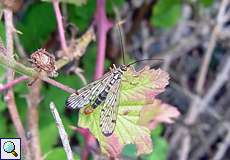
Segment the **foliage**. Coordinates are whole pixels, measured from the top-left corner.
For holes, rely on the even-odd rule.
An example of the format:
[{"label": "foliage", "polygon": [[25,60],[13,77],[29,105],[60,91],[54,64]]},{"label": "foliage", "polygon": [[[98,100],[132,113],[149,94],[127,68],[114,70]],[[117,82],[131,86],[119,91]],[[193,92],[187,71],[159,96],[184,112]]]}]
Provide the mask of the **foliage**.
[{"label": "foliage", "polygon": [[[59,147],[54,149],[49,153],[48,153],[45,159],[46,160],[51,160],[64,159],[62,160],[66,159],[66,156],[63,148]],[[80,160],[79,156],[75,155],[74,158],[76,160]]]},{"label": "foliage", "polygon": [[0,20],[0,36],[2,41],[4,42],[5,40],[5,29],[4,25]]},{"label": "foliage", "polygon": [[[35,3],[28,7],[28,8],[25,15],[21,20],[21,21],[17,23],[17,29],[23,33],[23,34],[20,35],[20,39],[23,46],[29,53],[31,53],[39,48],[41,48],[45,42],[46,43],[48,41],[52,33],[55,32],[56,27],[56,23],[55,16],[53,10],[52,4],[46,3]],[[48,24],[50,25],[45,25]]]},{"label": "foliage", "polygon": [[212,5],[214,1],[215,0],[200,0],[199,3],[201,3],[203,6],[208,7]]},{"label": "foliage", "polygon": [[151,23],[155,26],[164,28],[168,28],[174,26],[180,18],[181,16],[182,5],[180,1],[181,0],[173,0],[175,1],[169,0],[161,0],[157,2],[157,3],[153,8],[152,12]]},{"label": "foliage", "polygon": [[149,68],[145,68],[139,72],[135,72],[132,68],[128,68],[130,69],[124,74],[123,79],[121,83],[119,104],[117,121],[116,126],[114,133],[110,136],[106,137],[102,134],[99,126],[100,112],[102,106],[97,107],[94,112],[89,115],[85,115],[84,111],[81,109],[78,125],[81,127],[88,128],[91,132],[99,141],[102,152],[110,156],[117,157],[121,153],[122,149],[125,144],[136,144],[137,148],[137,154],[152,153],[152,143],[150,135],[150,130],[154,129],[156,124],[159,122],[172,122],[172,118],[178,117],[179,113],[176,108],[166,104],[160,102],[160,100],[154,99],[156,95],[164,91],[165,86],[168,84],[168,80],[169,78],[167,73],[159,69],[157,70],[149,70]]},{"label": "foliage", "polygon": [[[45,155],[47,160],[58,159],[65,159],[63,148],[61,148],[58,132],[48,106],[51,100],[55,103],[62,118],[68,134],[73,140],[75,145],[82,145],[83,141],[82,136],[73,132],[68,126],[77,124],[77,119],[79,118],[78,126],[89,128],[99,141],[101,148],[104,153],[116,156],[122,152],[123,155],[133,158],[140,154],[149,153],[149,155],[141,156],[144,159],[152,159],[165,160],[167,155],[168,145],[165,139],[161,137],[162,132],[162,128],[155,126],[160,122],[172,123],[172,118],[178,117],[178,112],[169,105],[152,98],[163,91],[168,82],[168,75],[161,70],[150,70],[146,68],[138,73],[133,70],[129,70],[124,77],[129,80],[131,79],[132,83],[122,80],[121,95],[117,125],[114,134],[110,137],[104,137],[101,133],[99,126],[100,107],[97,108],[91,115],[87,116],[80,112],[80,118],[76,112],[66,111],[64,106],[66,98],[69,94],[53,86],[43,83],[41,90],[41,101],[38,107],[39,115],[39,130],[42,154]],[[52,4],[44,1],[52,1],[50,0],[42,0],[42,2],[38,1],[34,1],[28,4],[20,13],[15,16],[15,28],[23,33],[19,36],[21,45],[25,48],[26,53],[31,53],[41,47],[49,47],[57,37],[57,24]],[[90,0],[59,0],[66,4],[68,17],[65,20],[69,23],[74,23],[79,30],[78,35],[85,31],[92,22],[96,6],[96,1]],[[155,27],[168,28],[176,25],[181,16],[182,2],[178,0],[173,1],[169,0],[159,0],[152,10],[151,22]],[[88,82],[92,81],[95,69],[96,55],[97,48],[96,43],[92,43],[80,61],[79,66],[84,69],[84,74]],[[4,100],[3,93],[0,96],[0,127],[1,125],[0,137],[16,137],[15,128],[12,123]],[[27,82],[16,84],[14,88],[15,98],[20,116],[25,126],[27,125],[27,112],[28,108],[26,98],[28,91]],[[83,84],[79,77],[74,74],[67,74],[63,68],[55,80],[76,89],[81,88]],[[106,5],[106,11],[112,20],[114,16],[113,5],[119,7],[126,2],[122,0],[115,1],[109,0]],[[2,20],[0,23],[0,37],[5,43],[5,28]],[[4,78],[5,69],[0,68],[0,85],[5,83]],[[205,6],[211,5],[213,0],[201,0],[201,4]],[[111,63],[107,58],[104,66],[107,70]],[[75,159],[81,159],[76,156]],[[112,149],[115,145],[116,149]]]}]

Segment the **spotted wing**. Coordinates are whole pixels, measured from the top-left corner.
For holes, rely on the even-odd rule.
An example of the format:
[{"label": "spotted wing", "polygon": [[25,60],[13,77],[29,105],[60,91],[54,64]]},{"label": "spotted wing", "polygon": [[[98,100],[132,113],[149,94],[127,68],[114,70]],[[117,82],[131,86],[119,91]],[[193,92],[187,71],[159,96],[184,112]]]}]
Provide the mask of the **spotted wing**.
[{"label": "spotted wing", "polygon": [[88,104],[97,98],[99,94],[103,91],[107,84],[111,81],[112,77],[112,73],[110,72],[106,74],[102,77],[102,78],[91,83],[82,88],[75,93],[71,94],[66,101],[66,107],[74,109],[77,108],[79,109],[84,107],[84,106]]},{"label": "spotted wing", "polygon": [[106,136],[111,136],[115,128],[116,124],[117,116],[118,112],[119,100],[120,93],[119,92],[121,81],[122,80],[118,80],[112,87],[107,96],[107,97],[105,101],[102,105],[103,105],[100,114],[100,126],[102,133]]}]

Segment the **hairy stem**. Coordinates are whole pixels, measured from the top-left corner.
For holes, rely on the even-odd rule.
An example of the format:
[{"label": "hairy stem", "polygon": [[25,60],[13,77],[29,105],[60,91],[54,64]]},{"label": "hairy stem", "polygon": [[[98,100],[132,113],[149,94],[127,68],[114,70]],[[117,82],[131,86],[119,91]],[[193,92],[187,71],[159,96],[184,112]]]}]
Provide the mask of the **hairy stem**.
[{"label": "hairy stem", "polygon": [[[25,159],[27,160],[31,159],[30,156],[30,150],[28,144],[28,143],[23,125],[20,119],[20,118],[16,105],[14,97],[14,94],[12,89],[9,89],[5,96],[5,101],[6,101],[9,112],[14,125],[16,129],[16,131],[18,135],[21,139],[22,143],[22,151],[23,149]],[[6,35],[6,50],[7,48],[6,54],[7,55],[3,57],[8,57],[8,59],[6,59],[0,58],[0,61],[7,63],[10,65],[10,63],[9,59],[12,59],[12,62],[14,57],[13,52],[14,52],[13,47],[13,34],[14,30],[13,21],[13,14],[11,10],[5,9],[4,12],[5,21]],[[7,81],[9,82],[13,80],[14,78],[14,71],[10,69],[7,69]],[[2,54],[0,54],[0,55],[4,55]]]},{"label": "hairy stem", "polygon": [[11,81],[7,83],[2,86],[0,86],[0,92],[4,91],[5,90],[13,87],[14,85],[19,83],[28,79],[28,77],[26,76],[22,76],[18,78]]},{"label": "hairy stem", "polygon": [[63,25],[62,16],[59,6],[59,0],[52,0],[53,5],[55,12],[56,17],[58,25],[58,29],[60,38],[61,46],[63,50],[67,57],[68,57],[68,53],[69,54],[67,45],[65,37],[65,33]]},{"label": "hairy stem", "polygon": [[99,78],[103,75],[104,71],[105,52],[106,48],[106,37],[107,33],[112,26],[113,24],[108,19],[105,12],[105,0],[97,0],[97,6],[95,16],[95,20],[94,20],[97,30],[97,57],[95,74],[94,79],[98,79]]}]

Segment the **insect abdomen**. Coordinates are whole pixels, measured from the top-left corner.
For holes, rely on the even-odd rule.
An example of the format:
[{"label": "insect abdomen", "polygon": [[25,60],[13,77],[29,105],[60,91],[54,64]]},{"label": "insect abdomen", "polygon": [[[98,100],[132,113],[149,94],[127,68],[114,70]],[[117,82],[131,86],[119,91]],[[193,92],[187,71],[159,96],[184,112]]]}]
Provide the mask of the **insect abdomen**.
[{"label": "insect abdomen", "polygon": [[120,79],[122,72],[116,72],[118,73],[114,74],[113,78],[110,82],[105,88],[98,96],[92,105],[92,106],[94,109],[98,106],[104,101],[105,101],[106,98],[110,90],[112,85],[114,85],[117,80]]},{"label": "insect abdomen", "polygon": [[95,108],[101,104],[106,98],[108,94],[108,91],[104,90],[99,94],[98,99],[97,97],[95,101],[92,105],[92,107]]}]

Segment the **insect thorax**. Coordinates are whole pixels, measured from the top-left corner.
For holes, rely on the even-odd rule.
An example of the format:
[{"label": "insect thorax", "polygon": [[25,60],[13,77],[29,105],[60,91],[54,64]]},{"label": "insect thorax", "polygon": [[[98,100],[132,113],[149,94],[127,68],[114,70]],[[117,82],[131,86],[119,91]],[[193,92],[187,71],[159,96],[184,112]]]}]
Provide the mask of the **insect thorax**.
[{"label": "insect thorax", "polygon": [[92,104],[92,108],[94,108],[94,109],[98,106],[104,101],[105,101],[105,100],[107,96],[110,91],[111,87],[118,81],[120,80],[124,72],[124,70],[122,70],[120,66],[118,68],[114,68],[113,73],[112,72],[113,76],[113,77],[110,81],[106,86],[104,90],[102,90],[102,91],[95,100]]}]

